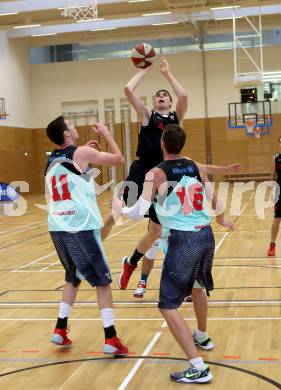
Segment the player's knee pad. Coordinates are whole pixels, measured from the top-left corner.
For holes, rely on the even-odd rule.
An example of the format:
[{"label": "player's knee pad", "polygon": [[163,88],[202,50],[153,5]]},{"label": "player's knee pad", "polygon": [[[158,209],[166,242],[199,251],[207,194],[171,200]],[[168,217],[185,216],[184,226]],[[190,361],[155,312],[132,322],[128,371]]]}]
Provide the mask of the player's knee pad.
[{"label": "player's knee pad", "polygon": [[160,239],[156,239],[158,240],[155,240],[151,248],[145,253],[145,257],[150,260],[154,260],[157,252],[159,249],[159,247]]}]

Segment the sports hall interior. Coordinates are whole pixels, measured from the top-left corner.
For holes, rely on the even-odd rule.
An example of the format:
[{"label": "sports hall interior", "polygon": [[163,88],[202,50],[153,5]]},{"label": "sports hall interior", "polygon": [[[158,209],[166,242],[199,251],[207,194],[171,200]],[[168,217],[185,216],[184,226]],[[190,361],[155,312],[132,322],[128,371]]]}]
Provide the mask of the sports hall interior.
[{"label": "sports hall interior", "polygon": [[[217,189],[221,181],[230,182],[226,199],[226,213],[235,226],[233,233],[212,222],[216,240],[216,249],[213,270],[215,289],[209,298],[208,331],[216,345],[213,351],[201,353],[212,369],[214,380],[203,388],[215,390],[268,390],[281,387],[280,304],[281,251],[277,240],[277,254],[273,259],[266,256],[274,210],[266,201],[263,215],[257,213],[257,187],[263,181],[270,180],[273,155],[280,152],[277,139],[281,136],[281,95],[275,100],[271,99],[272,125],[259,139],[247,135],[245,128],[229,129],[228,124],[228,103],[241,102],[240,86],[234,85],[233,17],[222,20],[216,19],[212,7],[238,6],[246,12],[250,9],[260,10],[250,20],[256,24],[261,13],[263,37],[263,71],[279,73],[279,79],[270,80],[274,84],[281,83],[281,4],[276,0],[246,1],[198,0],[157,0],[133,2],[121,0],[98,0],[98,17],[105,20],[79,23],[60,15],[64,0],[54,0],[48,4],[42,0],[12,1],[1,0],[0,5],[0,98],[5,99],[5,118],[0,120],[0,183],[16,183],[22,198],[22,204],[0,203],[0,259],[0,389],[85,389],[152,390],[160,388],[175,389],[181,385],[169,381],[169,373],[186,365],[185,356],[175,342],[157,308],[159,285],[163,255],[159,252],[143,299],[134,299],[133,294],[139,278],[139,268],[134,274],[127,290],[119,291],[117,281],[122,256],[130,255],[147,228],[147,222],[125,220],[115,226],[104,244],[109,264],[114,278],[112,286],[118,332],[132,351],[126,359],[113,359],[102,354],[103,333],[94,289],[84,281],[71,316],[72,348],[62,348],[52,345],[50,341],[64,284],[64,274],[48,233],[44,177],[46,162],[54,146],[46,137],[45,128],[50,121],[62,113],[77,125],[80,146],[97,137],[90,124],[101,122],[108,124],[125,157],[125,164],[113,171],[107,167],[97,167],[98,202],[103,215],[109,212],[112,195],[112,176],[116,185],[125,179],[130,165],[136,158],[139,120],[125,98],[124,86],[137,70],[130,59],[130,51],[137,42],[148,42],[155,47],[157,54],[153,67],[136,91],[147,106],[152,108],[154,93],[161,88],[172,90],[159,70],[159,56],[166,56],[173,74],[187,90],[188,108],[183,125],[188,137],[183,154],[200,163],[226,166],[238,162],[244,165],[242,172],[235,175],[221,174],[211,178]],[[239,211],[231,212],[235,181],[242,183],[253,182],[243,194]],[[192,328],[197,325],[191,303],[184,303],[180,310]],[[259,57],[258,39],[252,39],[247,50],[254,59]],[[245,56],[240,65],[243,72],[251,72],[254,64]],[[264,100],[264,80],[255,84],[258,100]],[[246,35],[249,30],[249,23],[242,18],[238,29]],[[23,25],[36,25],[28,28],[15,28]],[[106,148],[104,141],[100,139],[102,148]],[[177,97],[172,93],[174,105]]]}]

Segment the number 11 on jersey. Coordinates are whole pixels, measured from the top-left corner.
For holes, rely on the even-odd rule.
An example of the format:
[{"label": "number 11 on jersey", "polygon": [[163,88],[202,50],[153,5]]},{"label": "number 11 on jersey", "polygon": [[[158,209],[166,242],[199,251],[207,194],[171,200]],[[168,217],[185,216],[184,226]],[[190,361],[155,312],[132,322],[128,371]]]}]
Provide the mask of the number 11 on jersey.
[{"label": "number 11 on jersey", "polygon": [[66,174],[62,175],[60,175],[59,180],[61,186],[62,192],[61,194],[59,193],[57,184],[57,180],[56,176],[52,176],[51,178],[52,192],[52,196],[54,201],[58,201],[71,200],[71,194],[68,187],[68,179]]}]

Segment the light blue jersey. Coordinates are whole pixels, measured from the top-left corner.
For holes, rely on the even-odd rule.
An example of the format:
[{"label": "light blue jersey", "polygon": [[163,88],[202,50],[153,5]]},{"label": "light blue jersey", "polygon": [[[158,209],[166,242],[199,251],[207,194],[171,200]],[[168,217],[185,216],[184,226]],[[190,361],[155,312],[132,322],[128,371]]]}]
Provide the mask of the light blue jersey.
[{"label": "light blue jersey", "polygon": [[69,147],[57,150],[50,156],[45,176],[47,189],[50,197],[48,221],[49,231],[57,231],[76,232],[86,230],[100,229],[103,224],[97,203],[92,172],[91,168],[85,174],[80,174],[74,167],[72,161],[73,154],[76,148]]},{"label": "light blue jersey", "polygon": [[158,194],[155,204],[156,213],[160,223],[164,228],[185,231],[198,231],[211,223],[211,217],[207,207],[205,189],[202,183],[197,166],[193,161],[186,159],[174,160],[165,161],[158,166],[165,172],[168,182],[173,183],[167,195],[163,200]]}]

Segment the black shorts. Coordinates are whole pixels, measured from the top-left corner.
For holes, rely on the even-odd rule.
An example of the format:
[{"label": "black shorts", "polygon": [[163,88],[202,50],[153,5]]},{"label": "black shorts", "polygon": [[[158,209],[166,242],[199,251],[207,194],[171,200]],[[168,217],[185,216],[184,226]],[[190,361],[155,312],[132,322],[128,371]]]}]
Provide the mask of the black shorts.
[{"label": "black shorts", "polygon": [[[136,202],[142,193],[143,189],[143,185],[145,180],[145,175],[154,167],[142,160],[134,160],[131,166],[128,177],[126,178],[126,182],[132,182],[136,184],[136,186],[128,187],[130,186],[125,186],[123,197],[125,202],[128,207],[132,207]],[[151,219],[155,223],[160,225],[154,206],[152,205],[145,216],[146,217]]]},{"label": "black shorts", "polygon": [[98,230],[90,230],[86,231],[81,231],[76,233],[72,233],[60,231],[56,232],[50,230],[50,234],[55,247],[61,262],[65,270],[65,281],[72,283],[75,287],[79,285],[81,278],[77,272],[77,271],[93,286],[106,286],[112,282],[110,271],[106,259]]},{"label": "black shorts", "polygon": [[279,201],[275,204],[274,209],[274,218],[281,218],[281,200],[277,200]]},{"label": "black shorts", "polygon": [[185,297],[191,294],[195,280],[206,289],[208,296],[210,291],[214,289],[212,275],[211,273],[215,247],[215,242],[213,233],[211,227],[208,226],[197,232],[187,231],[171,230],[168,242],[168,249],[164,261],[160,284],[160,294],[158,307],[164,309],[177,309],[182,303]]}]

